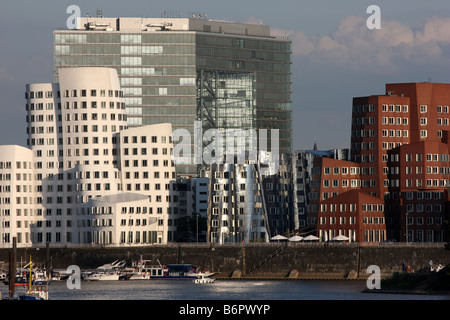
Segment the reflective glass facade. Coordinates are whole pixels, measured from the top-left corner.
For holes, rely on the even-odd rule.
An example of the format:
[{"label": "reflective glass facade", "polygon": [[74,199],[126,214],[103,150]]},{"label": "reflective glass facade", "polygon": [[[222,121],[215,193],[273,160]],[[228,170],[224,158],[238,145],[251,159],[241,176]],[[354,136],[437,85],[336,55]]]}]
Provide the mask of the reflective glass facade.
[{"label": "reflective glass facade", "polygon": [[[54,80],[58,82],[58,67],[91,66],[113,67],[117,69],[125,100],[128,123],[129,127],[160,123],[172,123],[173,129],[184,128],[193,133],[194,123],[197,119],[200,103],[199,76],[202,71],[208,74],[217,72],[219,77],[215,107],[219,107],[216,126],[237,127],[261,129],[279,129],[280,141],[280,152],[288,152],[292,149],[291,42],[266,36],[262,37],[193,31],[167,31],[163,32],[133,31],[54,30]],[[177,169],[179,174],[196,174],[195,166]]]}]

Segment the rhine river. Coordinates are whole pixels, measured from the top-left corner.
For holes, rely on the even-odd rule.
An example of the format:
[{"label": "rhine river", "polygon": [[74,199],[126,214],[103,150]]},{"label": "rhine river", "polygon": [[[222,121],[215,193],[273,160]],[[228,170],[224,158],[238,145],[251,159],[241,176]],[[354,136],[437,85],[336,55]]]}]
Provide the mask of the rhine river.
[{"label": "rhine river", "polygon": [[[250,300],[254,301],[273,300],[450,300],[450,295],[387,294],[381,293],[361,293],[366,287],[366,282],[362,280],[281,280],[277,281],[267,280],[217,280],[211,284],[196,284],[189,280],[160,280],[138,281],[81,281],[79,289],[68,289],[66,281],[52,281],[48,287],[50,300],[187,300]],[[1,291],[4,296],[8,293],[8,286],[4,285]]]}]

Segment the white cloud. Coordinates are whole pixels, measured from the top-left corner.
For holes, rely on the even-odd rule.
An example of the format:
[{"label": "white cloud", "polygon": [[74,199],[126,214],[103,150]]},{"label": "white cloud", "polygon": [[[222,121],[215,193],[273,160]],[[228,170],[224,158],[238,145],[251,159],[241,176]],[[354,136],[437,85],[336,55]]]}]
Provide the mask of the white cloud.
[{"label": "white cloud", "polygon": [[444,49],[450,45],[450,18],[434,18],[427,20],[419,30],[415,31],[410,27],[397,21],[382,21],[380,30],[369,30],[366,25],[366,19],[358,16],[350,16],[341,20],[335,30],[327,35],[308,37],[301,31],[272,29],[272,34],[276,36],[287,36],[293,41],[293,56],[299,58],[306,58],[308,62],[320,65],[328,64],[348,71],[359,72],[391,73],[401,71],[406,68],[417,67],[432,64],[449,63],[450,58]]},{"label": "white cloud", "polygon": [[428,21],[425,25],[422,32],[417,32],[416,37],[418,42],[425,44],[430,42],[434,42],[445,43],[450,44],[450,18],[436,18]]}]

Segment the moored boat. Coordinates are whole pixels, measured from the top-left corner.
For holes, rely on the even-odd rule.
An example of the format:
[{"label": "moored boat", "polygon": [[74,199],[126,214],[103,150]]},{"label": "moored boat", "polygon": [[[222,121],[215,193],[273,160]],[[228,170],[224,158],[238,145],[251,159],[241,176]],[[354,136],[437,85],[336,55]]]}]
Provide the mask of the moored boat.
[{"label": "moored boat", "polygon": [[50,280],[48,276],[47,275],[45,270],[37,269],[35,269],[32,274],[32,284],[35,285],[48,285],[50,282]]},{"label": "moored boat", "polygon": [[210,273],[206,272],[208,273],[199,273],[198,272],[197,277],[194,281],[194,283],[202,284],[205,283],[212,283],[216,280],[214,278],[210,278],[210,276],[214,273]]},{"label": "moored boat", "polygon": [[19,299],[22,300],[47,300],[49,299],[47,285],[30,285],[28,289],[24,294],[20,295],[19,294]]},{"label": "moored boat", "polygon": [[97,270],[87,274],[84,276],[84,280],[93,281],[110,281],[119,280],[120,274],[120,272],[116,271],[109,271]]},{"label": "moored boat", "polygon": [[84,274],[83,280],[93,281],[97,281],[101,280],[105,281],[110,281],[119,280],[122,275],[122,271],[124,266],[126,262],[123,260],[117,260],[111,263],[102,265],[95,270]]},{"label": "moored boat", "polygon": [[[22,300],[48,300],[48,281],[44,280],[42,285],[33,285],[32,264],[31,256],[30,255],[29,272],[28,280],[29,282],[27,291],[23,294],[19,295],[19,299]],[[35,278],[36,276],[36,271],[35,273]],[[43,274],[44,274],[45,277],[45,271]]]},{"label": "moored boat", "polygon": [[[25,276],[20,275],[16,275],[14,282],[14,286],[27,286],[29,282],[27,277]],[[9,285],[10,283],[10,281],[9,276],[3,281],[5,285]]]},{"label": "moored boat", "polygon": [[142,259],[137,262],[133,263],[131,267],[124,269],[121,279],[126,280],[192,280],[196,279],[197,275],[197,267],[191,264],[175,264],[163,265],[157,260],[158,264],[152,264],[151,260],[142,260]]}]

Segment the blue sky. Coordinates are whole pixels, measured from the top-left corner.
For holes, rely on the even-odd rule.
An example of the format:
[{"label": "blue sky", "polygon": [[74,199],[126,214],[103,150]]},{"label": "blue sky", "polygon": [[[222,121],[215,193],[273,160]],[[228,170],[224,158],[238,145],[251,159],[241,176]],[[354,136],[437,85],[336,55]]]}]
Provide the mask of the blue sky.
[{"label": "blue sky", "polygon": [[[403,82],[423,82],[431,78],[433,82],[450,83],[450,6],[447,0],[400,0],[396,1],[332,0],[301,1],[297,0],[246,0],[210,1],[167,0],[163,2],[145,0],[111,1],[14,0],[0,0],[0,145],[9,144],[26,145],[25,106],[24,92],[26,83],[52,82],[52,30],[65,27],[68,16],[66,9],[70,4],[79,5],[83,16],[87,13],[94,15],[97,8],[102,8],[104,17],[128,16],[159,17],[162,11],[179,11],[184,17],[190,12],[206,13],[208,19],[261,23],[271,26],[273,33],[289,36],[293,42],[293,105],[294,149],[310,149],[316,141],[320,149],[341,148],[350,146],[351,105],[353,97],[384,93],[384,83]],[[365,24],[370,15],[365,12],[370,5],[378,5],[381,10],[381,30],[369,30]]]}]

